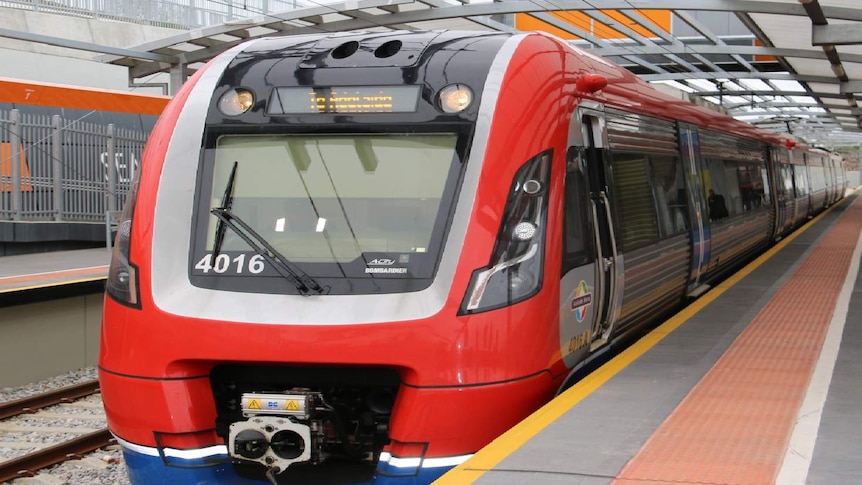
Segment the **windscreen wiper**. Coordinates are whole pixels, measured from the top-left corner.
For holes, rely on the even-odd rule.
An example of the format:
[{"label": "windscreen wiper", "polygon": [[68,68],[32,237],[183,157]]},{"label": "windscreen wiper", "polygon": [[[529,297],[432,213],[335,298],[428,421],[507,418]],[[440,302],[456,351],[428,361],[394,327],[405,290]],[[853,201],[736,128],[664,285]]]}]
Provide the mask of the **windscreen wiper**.
[{"label": "windscreen wiper", "polygon": [[[230,211],[232,207],[233,199],[233,191],[235,184],[235,179],[238,166],[238,161],[235,161],[231,170],[222,199],[220,209]],[[213,247],[213,260],[219,255],[226,231],[225,223],[220,217],[217,223]]]},{"label": "windscreen wiper", "polygon": [[279,274],[293,283],[297,289],[304,297],[312,293],[320,294],[328,292],[328,287],[322,287],[309,275],[297,267],[254,230],[243,220],[224,207],[212,208],[211,213],[217,217],[222,225],[231,229],[260,255],[270,262]]}]

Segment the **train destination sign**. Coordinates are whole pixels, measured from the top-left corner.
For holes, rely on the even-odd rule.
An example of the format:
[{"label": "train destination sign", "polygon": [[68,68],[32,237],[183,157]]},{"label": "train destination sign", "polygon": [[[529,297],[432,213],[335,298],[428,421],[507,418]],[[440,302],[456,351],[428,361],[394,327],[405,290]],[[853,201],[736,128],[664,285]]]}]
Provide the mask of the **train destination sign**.
[{"label": "train destination sign", "polygon": [[351,86],[347,87],[283,87],[274,89],[268,108],[269,115],[287,114],[324,114],[347,113],[385,113],[412,112],[416,110],[420,86],[374,86],[364,87]]}]

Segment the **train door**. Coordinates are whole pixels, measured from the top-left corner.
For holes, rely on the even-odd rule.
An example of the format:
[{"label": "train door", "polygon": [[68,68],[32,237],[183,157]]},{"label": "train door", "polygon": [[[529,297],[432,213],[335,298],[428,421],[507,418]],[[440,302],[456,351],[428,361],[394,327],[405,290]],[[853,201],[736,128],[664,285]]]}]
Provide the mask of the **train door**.
[{"label": "train door", "polygon": [[774,190],[772,196],[773,212],[775,212],[775,228],[771,237],[776,240],[781,239],[781,235],[784,231],[784,214],[786,213],[787,197],[787,191],[784,185],[784,175],[781,168],[781,156],[777,148],[769,147],[769,154],[770,180],[774,181],[773,186]]},{"label": "train door", "polygon": [[693,127],[680,124],[679,129],[679,141],[682,161],[686,174],[686,200],[689,210],[689,220],[692,221],[691,228],[692,255],[687,290],[689,296],[696,297],[704,292],[709,288],[704,283],[704,274],[708,268],[711,241],[709,224],[706,223],[707,217],[705,194],[701,177],[705,170],[704,163],[700,154],[699,132]]},{"label": "train door", "polygon": [[822,158],[823,162],[823,173],[826,195],[825,206],[830,206],[836,201],[836,192],[834,184],[834,176],[832,160],[828,158]]},{"label": "train door", "polygon": [[607,137],[604,114],[600,106],[579,106],[570,123],[565,186],[564,251],[561,287],[560,334],[561,352],[567,365],[571,367],[583,358],[588,352],[604,345],[610,337],[618,310],[617,298],[621,269],[612,221],[612,211],[607,180]]},{"label": "train door", "polygon": [[787,152],[779,148],[773,147],[771,150],[771,162],[773,165],[775,174],[773,191],[774,195],[775,221],[774,239],[779,240],[785,232],[789,230],[792,225],[795,209],[792,170]]}]

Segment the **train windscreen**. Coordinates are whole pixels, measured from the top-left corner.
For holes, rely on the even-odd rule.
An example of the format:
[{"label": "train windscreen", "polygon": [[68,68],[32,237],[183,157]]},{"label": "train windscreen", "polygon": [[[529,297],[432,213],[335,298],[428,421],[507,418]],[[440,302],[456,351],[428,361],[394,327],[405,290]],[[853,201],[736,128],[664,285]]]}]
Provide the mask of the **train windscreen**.
[{"label": "train windscreen", "polygon": [[200,241],[193,257],[193,274],[236,276],[277,276],[267,262],[259,257],[254,269],[250,263],[256,252],[235,229],[225,229],[215,213],[226,213],[256,234],[288,261],[313,278],[431,278],[436,266],[444,230],[460,165],[456,150],[458,135],[454,133],[396,134],[232,134],[219,136],[208,157],[213,163],[203,171],[204,185],[211,184],[199,206],[211,213],[208,218],[198,216]]}]

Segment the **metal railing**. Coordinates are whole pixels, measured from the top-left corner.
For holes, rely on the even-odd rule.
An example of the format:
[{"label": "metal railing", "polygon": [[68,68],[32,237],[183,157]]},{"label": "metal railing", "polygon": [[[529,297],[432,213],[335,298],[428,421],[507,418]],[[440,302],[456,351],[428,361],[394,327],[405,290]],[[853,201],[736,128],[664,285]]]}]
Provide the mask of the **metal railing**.
[{"label": "metal railing", "polygon": [[117,127],[113,124],[90,123],[79,120],[67,120],[58,115],[49,116],[24,113],[13,109],[0,111],[0,221],[48,221],[105,222],[107,212],[120,210],[141,157],[148,132]]},{"label": "metal railing", "polygon": [[308,0],[113,0],[0,0],[0,7],[6,7],[79,17],[110,20],[181,29],[190,29],[220,24],[228,21],[290,10],[312,5],[316,2]]}]

